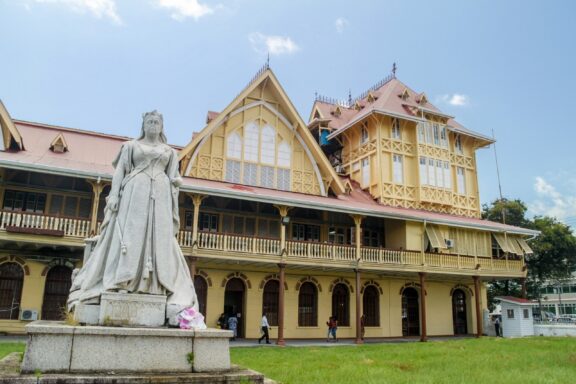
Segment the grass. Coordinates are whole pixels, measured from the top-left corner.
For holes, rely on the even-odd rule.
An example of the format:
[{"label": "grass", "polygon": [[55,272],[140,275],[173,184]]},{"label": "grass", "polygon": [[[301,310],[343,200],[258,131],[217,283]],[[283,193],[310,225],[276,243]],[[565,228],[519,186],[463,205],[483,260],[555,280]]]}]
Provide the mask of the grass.
[{"label": "grass", "polygon": [[234,364],[253,369],[282,384],[311,383],[360,383],[365,384],[380,383],[465,383],[469,384],[478,383],[573,383],[576,376],[576,338],[553,338],[535,337],[518,339],[482,338],[423,343],[379,344],[336,347],[231,348],[231,356]]},{"label": "grass", "polygon": [[15,352],[24,352],[26,344],[25,343],[13,342],[7,342],[5,343],[0,343],[0,359],[5,357],[6,356],[10,353]]}]

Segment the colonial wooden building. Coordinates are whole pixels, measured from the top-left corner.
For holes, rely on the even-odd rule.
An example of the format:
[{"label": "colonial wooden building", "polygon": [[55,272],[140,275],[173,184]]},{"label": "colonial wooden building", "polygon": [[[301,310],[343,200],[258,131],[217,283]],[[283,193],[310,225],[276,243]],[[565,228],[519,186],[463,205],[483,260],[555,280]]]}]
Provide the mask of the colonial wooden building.
[{"label": "colonial wooden building", "polygon": [[[364,314],[366,337],[387,337],[474,334],[481,331],[481,312],[486,306],[485,280],[523,278],[526,274],[524,256],[531,251],[525,240],[537,234],[531,230],[481,220],[476,167],[475,151],[492,143],[491,139],[466,129],[431,104],[424,93],[416,93],[392,75],[357,98],[343,103],[318,96],[307,124],[300,116],[271,70],[265,66],[222,112],[208,112],[206,124],[185,147],[178,147],[184,179],[180,197],[181,230],[177,237],[189,262],[207,324],[214,327],[221,313],[240,317],[240,337],[259,337],[259,319],[264,311],[273,327],[272,336],[283,342],[284,338],[324,338],[328,316],[338,316],[338,337],[360,338],[359,319]],[[0,152],[0,314],[0,331],[21,332],[28,319],[59,319],[69,286],[72,268],[81,262],[85,238],[98,233],[112,172],[111,162],[127,138],[12,119],[1,104],[0,115],[4,150]]]}]

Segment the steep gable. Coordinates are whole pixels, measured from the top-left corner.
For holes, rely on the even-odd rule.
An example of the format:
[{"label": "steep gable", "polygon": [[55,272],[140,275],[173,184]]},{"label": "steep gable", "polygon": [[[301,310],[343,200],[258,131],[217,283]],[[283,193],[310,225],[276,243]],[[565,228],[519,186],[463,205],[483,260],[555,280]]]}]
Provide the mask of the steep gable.
[{"label": "steep gable", "polygon": [[24,150],[24,145],[23,140],[18,130],[14,124],[9,114],[1,100],[0,101],[0,126],[2,133],[2,138],[3,150]]},{"label": "steep gable", "polygon": [[211,120],[207,124],[180,153],[182,175],[187,176],[276,189],[326,196],[330,188],[335,194],[345,194],[345,189],[334,170],[307,128],[273,73],[268,67],[264,67],[247,87],[220,113]]}]

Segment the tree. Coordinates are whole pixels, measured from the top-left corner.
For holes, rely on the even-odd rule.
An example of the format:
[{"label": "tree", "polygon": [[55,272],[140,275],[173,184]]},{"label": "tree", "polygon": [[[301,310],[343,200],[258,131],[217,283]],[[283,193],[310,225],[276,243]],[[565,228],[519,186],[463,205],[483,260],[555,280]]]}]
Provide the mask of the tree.
[{"label": "tree", "polygon": [[[560,222],[555,218],[543,216],[538,216],[531,220],[526,218],[527,206],[520,200],[497,199],[490,204],[483,205],[482,217],[489,220],[502,222],[504,217],[506,224],[538,230],[542,233],[531,241],[530,245],[535,253],[525,258],[528,269],[526,284],[529,297],[537,299],[540,295],[540,289],[545,282],[556,281],[567,278],[570,274],[576,270],[576,239],[570,227]],[[507,295],[519,296],[521,287],[518,281],[509,280],[491,282],[488,287],[488,297],[491,304],[494,296]]]}]

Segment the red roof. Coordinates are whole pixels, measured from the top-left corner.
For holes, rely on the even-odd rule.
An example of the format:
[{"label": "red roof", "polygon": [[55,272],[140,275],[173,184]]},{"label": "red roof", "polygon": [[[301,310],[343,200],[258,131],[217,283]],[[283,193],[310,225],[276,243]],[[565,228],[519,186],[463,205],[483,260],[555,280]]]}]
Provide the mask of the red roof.
[{"label": "red roof", "polygon": [[510,302],[518,304],[527,304],[532,305],[533,303],[533,301],[527,299],[514,297],[512,296],[500,296],[493,298],[496,300]]}]

